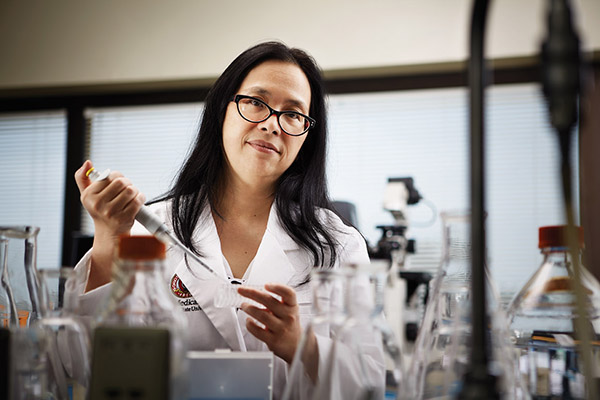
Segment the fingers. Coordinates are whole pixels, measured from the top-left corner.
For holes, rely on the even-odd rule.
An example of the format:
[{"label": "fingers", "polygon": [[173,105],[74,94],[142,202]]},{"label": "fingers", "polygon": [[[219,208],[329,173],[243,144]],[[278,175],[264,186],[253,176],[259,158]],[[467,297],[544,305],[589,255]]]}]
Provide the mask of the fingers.
[{"label": "fingers", "polygon": [[[293,359],[301,334],[299,311],[294,290],[290,287],[280,284],[268,284],[264,287],[269,292],[243,286],[238,288],[238,293],[261,304],[257,306],[244,302],[240,308],[249,315],[245,324],[249,332],[267,345],[267,347],[279,357],[290,363]],[[262,304],[265,308],[260,307]]]},{"label": "fingers", "polygon": [[259,303],[258,307],[247,303],[242,303],[242,309],[250,317],[246,319],[246,329],[255,337],[265,343],[270,350],[288,363],[292,362],[302,331],[298,306],[296,299],[296,292],[289,286],[278,284],[266,284],[265,289],[269,291],[259,290],[242,286],[238,288],[238,293]]},{"label": "fingers", "polygon": [[117,171],[112,171],[106,179],[93,182],[86,176],[86,172],[93,166],[88,159],[74,175],[81,194],[81,202],[93,219],[96,228],[101,227],[104,232],[114,235],[128,232],[132,225],[135,217],[145,202],[145,197],[130,181]]},{"label": "fingers", "polygon": [[254,336],[260,340],[266,343],[270,343],[273,339],[273,333],[266,328],[262,327],[252,320],[249,317],[246,321],[246,326],[248,331]]},{"label": "fingers", "polygon": [[[145,196],[134,187],[128,179],[121,176],[110,182],[96,182],[93,186],[89,187],[90,194],[89,195],[94,205],[96,213],[106,218],[114,218],[120,215],[125,219],[133,219],[145,201]],[[108,179],[112,179],[113,173]]]},{"label": "fingers", "polygon": [[247,303],[243,303],[241,308],[247,314],[264,325],[265,326],[260,328],[268,331],[275,332],[280,330],[284,323],[282,319],[279,318],[267,309],[261,308],[251,305]]},{"label": "fingers", "polygon": [[286,285],[274,283],[269,283],[265,285],[265,289],[280,296],[281,296],[281,301],[286,304],[290,306],[297,306],[296,293],[291,287]]},{"label": "fingers", "polygon": [[[117,189],[113,188],[115,182],[111,182],[111,184],[105,189],[111,193],[107,193],[107,198],[112,197],[112,199],[107,202],[103,211],[103,215],[108,218],[112,218],[122,214],[124,219],[133,219],[145,201],[145,196],[134,187],[130,185],[122,188],[119,184]],[[118,190],[116,194],[114,190]]]},{"label": "fingers", "polygon": [[237,289],[239,294],[243,296],[253,300],[263,305],[268,308],[276,307],[276,306],[281,304],[281,302],[269,293],[263,290],[257,289],[250,287],[246,287],[242,285]]},{"label": "fingers", "polygon": [[[268,330],[277,331],[286,325],[295,322],[298,312],[295,293],[293,289],[287,286],[278,284],[268,284],[264,286],[269,292],[242,286],[238,288],[238,293],[264,306],[264,308],[246,303],[242,304],[242,310],[266,326]],[[287,300],[295,305],[289,305],[284,301],[283,296],[286,296]],[[270,293],[277,294],[283,298],[280,300]]]},{"label": "fingers", "polygon": [[102,192],[102,196],[108,201],[112,201],[122,194],[129,195],[131,198],[137,191],[129,179],[125,178],[119,171],[112,171],[107,179],[95,182],[89,187],[89,191],[94,194],[98,194]]},{"label": "fingers", "polygon": [[[284,318],[289,314],[297,311],[297,305],[295,293],[292,288],[284,285],[276,284],[268,284],[264,286],[269,292],[242,286],[238,288],[238,293],[263,305],[279,318]],[[271,293],[276,294],[281,297],[281,300],[271,294]]]},{"label": "fingers", "polygon": [[79,189],[80,193],[82,192],[92,183],[90,179],[86,176],[86,172],[93,166],[91,160],[86,160],[82,166],[76,171],[74,175],[76,183]]}]

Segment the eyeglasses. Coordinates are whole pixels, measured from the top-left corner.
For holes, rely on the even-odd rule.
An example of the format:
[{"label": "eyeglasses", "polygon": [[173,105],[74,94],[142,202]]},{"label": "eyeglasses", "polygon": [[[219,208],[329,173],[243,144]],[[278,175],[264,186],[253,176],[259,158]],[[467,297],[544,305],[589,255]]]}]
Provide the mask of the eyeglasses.
[{"label": "eyeglasses", "polygon": [[316,121],[311,117],[295,111],[277,111],[261,100],[254,97],[238,94],[233,97],[231,101],[235,102],[240,116],[247,121],[254,123],[259,123],[264,121],[274,114],[277,116],[277,121],[283,132],[291,136],[300,136],[304,134],[315,125]]}]

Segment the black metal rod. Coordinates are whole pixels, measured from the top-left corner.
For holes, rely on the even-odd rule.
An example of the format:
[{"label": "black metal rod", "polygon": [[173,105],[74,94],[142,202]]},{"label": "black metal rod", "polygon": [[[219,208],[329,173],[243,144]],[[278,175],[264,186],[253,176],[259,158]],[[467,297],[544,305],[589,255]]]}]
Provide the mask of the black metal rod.
[{"label": "black metal rod", "polygon": [[488,355],[491,347],[486,335],[487,317],[485,275],[485,249],[486,245],[485,224],[485,200],[484,119],[485,100],[484,95],[486,71],[485,67],[484,46],[485,27],[489,4],[489,0],[475,0],[472,15],[470,39],[469,75],[470,101],[470,157],[471,161],[470,176],[472,276],[471,289],[472,318],[472,335],[470,365],[465,376],[459,399],[500,399],[499,392],[496,386],[496,378],[489,373],[488,364]]},{"label": "black metal rod", "polygon": [[83,107],[74,106],[67,109],[67,156],[65,174],[65,184],[64,201],[63,224],[62,252],[61,261],[61,266],[71,266],[71,258],[73,247],[73,233],[79,231],[81,226],[81,212],[82,208],[79,196],[79,191],[73,177],[75,172],[84,162],[86,124]]},{"label": "black metal rod", "polygon": [[547,35],[542,45],[542,57],[543,65],[542,76],[543,88],[549,109],[550,122],[557,132],[561,153],[561,165],[562,187],[568,230],[567,239],[573,267],[569,270],[574,284],[576,311],[573,320],[575,335],[579,340],[578,349],[586,384],[586,399],[597,399],[599,390],[594,371],[591,343],[593,331],[589,329],[590,325],[584,290],[581,280],[581,268],[576,237],[574,209],[572,191],[572,171],[570,159],[572,134],[578,120],[578,102],[581,86],[581,69],[580,42],[572,21],[569,0],[549,0],[548,4],[547,25]]},{"label": "black metal rod", "polygon": [[471,54],[469,62],[470,111],[470,151],[471,163],[470,182],[471,191],[470,195],[472,215],[471,228],[472,258],[472,321],[473,327],[472,336],[472,364],[485,367],[487,360],[487,355],[485,343],[485,322],[486,308],[484,268],[485,258],[485,242],[486,244],[484,215],[485,209],[485,197],[484,122],[484,111],[485,105],[484,90],[485,86],[484,33],[488,4],[488,0],[476,1],[473,16],[471,31]]}]

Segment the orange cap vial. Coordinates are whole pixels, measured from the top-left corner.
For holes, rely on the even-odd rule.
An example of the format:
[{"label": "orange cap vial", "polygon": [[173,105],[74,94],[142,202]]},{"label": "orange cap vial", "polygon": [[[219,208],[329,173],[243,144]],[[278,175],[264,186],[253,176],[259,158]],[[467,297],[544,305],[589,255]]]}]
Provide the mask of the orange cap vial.
[{"label": "orange cap vial", "polygon": [[120,259],[141,260],[165,259],[166,255],[166,245],[153,236],[124,236],[119,237],[119,243],[118,256]]},{"label": "orange cap vial", "polygon": [[[557,226],[545,226],[539,228],[539,242],[538,247],[541,249],[551,247],[564,247],[568,246],[567,234],[568,228],[566,225],[561,225]],[[583,227],[576,227],[577,233],[577,241],[580,249],[584,247]]]}]

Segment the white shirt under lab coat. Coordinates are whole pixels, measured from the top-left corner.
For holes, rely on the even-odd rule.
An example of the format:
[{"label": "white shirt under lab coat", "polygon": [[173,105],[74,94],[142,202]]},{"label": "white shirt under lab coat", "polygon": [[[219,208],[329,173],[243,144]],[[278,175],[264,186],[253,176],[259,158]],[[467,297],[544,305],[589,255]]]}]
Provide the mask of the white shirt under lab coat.
[{"label": "white shirt under lab coat", "polygon": [[[241,310],[230,308],[215,308],[214,299],[220,286],[211,274],[191,260],[187,266],[180,249],[168,248],[167,255],[165,283],[174,297],[180,304],[188,320],[189,350],[207,350],[222,348],[238,351],[268,351],[267,346],[247,331],[245,322],[248,316]],[[309,284],[298,285],[304,282],[313,266],[310,253],[298,245],[285,231],[278,218],[277,207],[272,205],[266,230],[259,247],[243,278],[245,284],[262,286],[266,283],[279,283],[289,285],[296,290],[301,326],[305,327],[311,318],[311,290]],[[336,268],[345,263],[369,263],[365,240],[354,228],[347,227],[335,214],[327,210],[320,210],[320,217],[340,244]],[[219,238],[210,208],[206,206],[194,230],[193,240],[199,245],[203,261],[225,279],[231,272],[222,253]],[[385,372],[383,351],[380,342],[374,341],[370,343],[362,343],[369,375],[379,377],[383,386]],[[80,296],[80,306],[83,314],[91,315],[97,313],[96,308],[109,293],[111,284],[107,284]],[[289,367],[285,361],[275,356],[273,395],[274,399],[280,398],[283,393]],[[331,343],[329,332],[316,332],[320,355],[319,366],[319,377],[327,370],[324,355],[328,354]],[[341,390],[350,394],[345,397],[340,392],[340,398],[350,398],[359,377],[353,371],[339,371]],[[170,202],[160,202],[149,207],[171,227]],[[187,298],[178,298],[170,285],[174,275],[178,277],[192,295]],[[86,268],[89,274],[90,256],[89,252],[75,268]],[[132,230],[132,234],[149,234],[137,221]],[[342,299],[332,295],[331,306],[342,307]],[[351,359],[357,355],[338,352],[338,357]],[[371,299],[365,296],[365,307],[369,307]],[[345,360],[335,365],[346,365]]]}]

